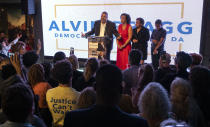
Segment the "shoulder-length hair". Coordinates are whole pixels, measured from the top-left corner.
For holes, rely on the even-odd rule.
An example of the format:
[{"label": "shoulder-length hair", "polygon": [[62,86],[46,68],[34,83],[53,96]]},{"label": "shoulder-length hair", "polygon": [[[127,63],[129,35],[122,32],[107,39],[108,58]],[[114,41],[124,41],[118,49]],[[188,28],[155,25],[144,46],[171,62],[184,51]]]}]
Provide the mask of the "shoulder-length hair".
[{"label": "shoulder-length hair", "polygon": [[37,84],[41,82],[44,82],[45,80],[44,69],[42,65],[40,64],[35,64],[31,66],[28,73],[28,79],[31,86],[33,87]]},{"label": "shoulder-length hair", "polygon": [[84,74],[85,81],[88,81],[92,76],[93,78],[94,73],[95,74],[99,67],[99,63],[97,59],[95,58],[89,58],[86,63],[85,65],[85,69]]},{"label": "shoulder-length hair", "polygon": [[131,19],[130,15],[126,13],[122,13],[120,17],[125,16],[126,18],[126,23],[129,24],[131,23]]}]

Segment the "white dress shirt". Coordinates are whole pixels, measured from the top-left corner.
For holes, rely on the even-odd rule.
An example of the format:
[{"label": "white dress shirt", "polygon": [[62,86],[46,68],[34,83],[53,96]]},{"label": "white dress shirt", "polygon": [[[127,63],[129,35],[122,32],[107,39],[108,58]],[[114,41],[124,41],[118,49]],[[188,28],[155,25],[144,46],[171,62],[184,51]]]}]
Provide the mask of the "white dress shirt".
[{"label": "white dress shirt", "polygon": [[105,30],[106,26],[106,23],[101,23],[100,28],[100,32],[99,36],[104,37]]}]

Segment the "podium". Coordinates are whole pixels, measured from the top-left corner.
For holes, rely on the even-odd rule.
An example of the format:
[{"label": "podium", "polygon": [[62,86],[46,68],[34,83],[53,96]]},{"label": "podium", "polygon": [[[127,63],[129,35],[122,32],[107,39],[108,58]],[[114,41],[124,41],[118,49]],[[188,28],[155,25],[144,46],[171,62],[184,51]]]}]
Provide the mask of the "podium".
[{"label": "podium", "polygon": [[88,58],[95,57],[93,58],[101,59],[105,59],[106,57],[106,50],[107,52],[106,48],[106,44],[109,38],[108,37],[92,36],[90,37],[88,37]]}]

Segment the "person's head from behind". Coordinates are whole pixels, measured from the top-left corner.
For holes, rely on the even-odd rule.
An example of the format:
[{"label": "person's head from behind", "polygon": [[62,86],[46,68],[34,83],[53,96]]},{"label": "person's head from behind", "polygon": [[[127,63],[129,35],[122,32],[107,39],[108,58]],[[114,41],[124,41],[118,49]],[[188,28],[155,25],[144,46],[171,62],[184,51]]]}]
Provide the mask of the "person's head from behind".
[{"label": "person's head from behind", "polygon": [[126,13],[122,13],[120,17],[122,25],[123,24],[130,24],[131,23],[131,19],[130,15]]},{"label": "person's head from behind", "polygon": [[161,121],[160,127],[192,127],[190,126],[184,121],[179,121],[179,122],[171,118],[170,118],[166,120],[165,119],[162,123]]},{"label": "person's head from behind", "polygon": [[43,69],[44,67],[45,79],[48,81],[50,78],[50,74],[52,67],[51,63],[45,62],[43,64],[42,62]]},{"label": "person's head from behind", "polygon": [[110,62],[106,59],[102,59],[99,61],[100,67],[101,67],[105,65],[110,64]]},{"label": "person's head from behind", "polygon": [[71,63],[67,60],[64,60],[56,62],[56,64],[55,64],[53,69],[52,70],[52,77],[60,84],[69,86],[73,85],[71,84],[72,82],[73,72]]},{"label": "person's head from behind", "polygon": [[195,53],[190,53],[191,59],[192,57],[192,62],[191,67],[198,65],[200,65],[203,59],[202,55]]},{"label": "person's head from behind", "polygon": [[15,69],[12,64],[6,64],[8,65],[4,65],[2,68],[2,79],[5,80],[12,76],[17,74],[17,73]]},{"label": "person's head from behind", "polygon": [[17,83],[11,86],[6,89],[2,96],[2,109],[4,114],[5,114],[9,121],[20,123],[25,123],[28,118],[32,113],[33,109],[33,96],[30,90],[24,85],[26,84],[21,83]]},{"label": "person's head from behind", "polygon": [[70,55],[69,60],[72,65],[72,68],[74,71],[78,69],[79,68],[79,64],[78,59],[75,55]]},{"label": "person's head from behind", "polygon": [[158,18],[155,22],[155,26],[157,30],[161,29],[162,27],[162,21],[159,19]]},{"label": "person's head from behind", "polygon": [[53,61],[54,64],[59,61],[66,59],[66,56],[64,52],[58,51],[60,52],[57,52],[54,54]]},{"label": "person's head from behind", "polygon": [[144,26],[144,22],[145,22],[143,18],[137,18],[136,21],[136,27],[138,28],[142,28],[140,27]]},{"label": "person's head from behind", "polygon": [[171,93],[170,97],[172,105],[172,112],[175,113],[178,120],[184,120],[184,121],[188,119],[189,113],[189,107],[192,101],[192,89],[188,81],[185,80],[181,78],[176,78],[172,83],[170,89],[170,95]]},{"label": "person's head from behind", "polygon": [[201,66],[195,66],[190,72],[189,79],[192,86],[194,92],[192,93],[195,94],[201,94],[206,91],[207,92],[209,90],[210,86],[209,87],[210,79],[210,70],[205,67]]},{"label": "person's head from behind", "polygon": [[87,108],[93,105],[94,103],[95,105],[96,99],[96,93],[92,87],[88,87],[86,88],[82,91],[78,100],[78,103],[77,104],[80,109],[85,108]]},{"label": "person's head from behind", "polygon": [[108,19],[108,14],[105,10],[103,13],[102,11],[101,17],[101,21],[102,23],[106,23]]},{"label": "person's head from behind", "polygon": [[110,105],[112,106],[118,104],[121,97],[122,89],[122,74],[121,70],[114,65],[108,64],[103,66],[97,71],[96,76],[96,86],[95,84],[96,94],[97,95],[96,97],[97,101],[95,101],[99,104],[106,105]]},{"label": "person's head from behind", "polygon": [[159,61],[159,67],[162,68],[168,68],[170,65],[171,59],[171,55],[167,53],[162,53],[164,54],[161,54]]},{"label": "person's head from behind", "polygon": [[31,66],[28,73],[28,80],[31,86],[33,87],[38,84],[38,83],[46,81],[45,80],[44,69],[42,65],[40,64],[35,64]]},{"label": "person's head from behind", "polygon": [[97,59],[95,58],[89,58],[85,64],[85,68],[84,75],[85,81],[87,81],[92,78],[90,77],[94,77],[95,74],[99,67],[99,63]]},{"label": "person's head from behind", "polygon": [[135,49],[131,50],[131,52],[129,54],[129,63],[132,67],[132,65],[136,65],[139,66],[140,65],[140,61],[142,56],[140,51],[136,49]]},{"label": "person's head from behind", "polygon": [[151,82],[145,87],[140,96],[138,105],[139,107],[140,112],[141,112],[143,117],[147,120],[150,126],[158,125],[159,127],[160,122],[168,118],[168,114],[171,110],[171,105],[168,96],[167,91],[163,88],[161,84],[155,82]]},{"label": "person's head from behind", "polygon": [[35,51],[29,51],[25,53],[25,55],[24,53],[22,58],[23,64],[26,68],[30,68],[33,64],[36,64],[39,58],[39,57],[36,53]]},{"label": "person's head from behind", "polygon": [[210,98],[210,91],[209,93],[210,87],[210,70],[205,67],[201,66],[196,66],[191,69],[189,77],[190,83],[192,86],[193,92],[193,96],[197,102],[197,103],[202,111],[204,115],[205,119],[209,121],[210,115],[210,109],[209,111],[210,104],[206,99],[206,98]]},{"label": "person's head from behind", "polygon": [[5,65],[10,64],[10,59],[8,58],[3,59],[0,63],[0,70],[2,70],[2,67]]},{"label": "person's head from behind", "polygon": [[189,54],[182,51],[178,52],[177,52],[175,60],[175,65],[178,71],[179,70],[186,71],[187,68],[191,65],[192,61],[192,59],[190,55]]},{"label": "person's head from behind", "polygon": [[141,66],[139,70],[139,76],[140,78],[138,83],[139,85],[139,91],[141,91],[145,88],[147,84],[153,81],[154,77],[154,70],[151,64],[145,64]]},{"label": "person's head from behind", "polygon": [[11,50],[12,53],[20,53],[18,54],[23,55],[25,52],[26,54],[25,43],[21,41],[18,41],[16,44],[12,45]]}]

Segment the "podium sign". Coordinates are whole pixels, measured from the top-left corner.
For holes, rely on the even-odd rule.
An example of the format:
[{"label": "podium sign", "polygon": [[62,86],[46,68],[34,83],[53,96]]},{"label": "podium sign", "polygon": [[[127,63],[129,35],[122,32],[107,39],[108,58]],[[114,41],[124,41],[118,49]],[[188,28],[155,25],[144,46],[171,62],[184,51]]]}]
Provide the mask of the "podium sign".
[{"label": "podium sign", "polygon": [[104,59],[106,54],[106,45],[105,47],[106,41],[106,37],[91,36],[93,37],[88,37],[88,58],[94,57],[95,58],[100,59]]}]

